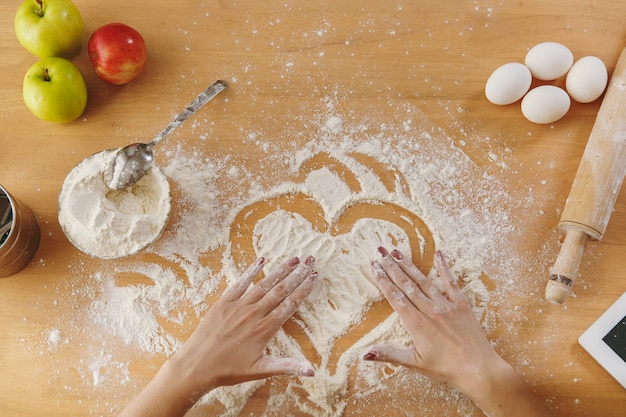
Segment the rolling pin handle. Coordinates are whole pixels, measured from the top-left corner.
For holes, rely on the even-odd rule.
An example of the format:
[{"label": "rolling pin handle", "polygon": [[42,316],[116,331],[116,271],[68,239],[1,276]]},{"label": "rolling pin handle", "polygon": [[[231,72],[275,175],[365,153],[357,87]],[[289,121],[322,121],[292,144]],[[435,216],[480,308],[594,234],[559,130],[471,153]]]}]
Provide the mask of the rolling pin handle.
[{"label": "rolling pin handle", "polygon": [[583,256],[585,244],[587,240],[588,236],[584,231],[578,229],[570,228],[566,233],[561,249],[553,267],[545,291],[545,299],[553,303],[562,304],[568,298],[575,280],[578,274],[578,270]]}]

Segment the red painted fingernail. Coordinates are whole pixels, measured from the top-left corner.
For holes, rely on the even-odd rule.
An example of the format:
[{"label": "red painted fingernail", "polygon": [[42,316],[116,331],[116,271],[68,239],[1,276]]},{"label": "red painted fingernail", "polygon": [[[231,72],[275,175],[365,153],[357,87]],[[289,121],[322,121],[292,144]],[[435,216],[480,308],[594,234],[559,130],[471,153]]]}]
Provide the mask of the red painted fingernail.
[{"label": "red painted fingernail", "polygon": [[375,352],[371,351],[367,351],[363,356],[363,359],[366,360],[372,360],[376,359],[377,356]]},{"label": "red painted fingernail", "polygon": [[376,262],[372,262],[371,265],[376,277],[380,277],[379,276],[384,274],[384,271],[380,264]]},{"label": "red painted fingernail", "polygon": [[391,255],[397,260],[403,260],[403,257],[402,253],[395,249],[391,252]]},{"label": "red painted fingernail", "polygon": [[308,266],[314,263],[315,259],[313,256],[308,256],[305,261],[305,264]]},{"label": "red painted fingernail", "polygon": [[299,370],[298,375],[301,376],[311,377],[315,375],[315,371],[314,370],[311,366],[307,364],[308,365],[304,367]]},{"label": "red painted fingernail", "polygon": [[388,252],[384,247],[380,246],[379,248],[378,246],[378,252],[384,257],[388,256],[389,253]]},{"label": "red painted fingernail", "polygon": [[317,280],[317,279],[319,275],[318,271],[312,271],[310,275],[309,276],[309,280],[313,281]]},{"label": "red painted fingernail", "polygon": [[292,258],[288,261],[288,265],[293,267],[294,266],[298,265],[300,262],[299,258],[297,256]]},{"label": "red painted fingernail", "polygon": [[260,265],[264,265],[265,263],[265,258],[263,257],[259,257],[257,260],[256,264],[260,266]]}]

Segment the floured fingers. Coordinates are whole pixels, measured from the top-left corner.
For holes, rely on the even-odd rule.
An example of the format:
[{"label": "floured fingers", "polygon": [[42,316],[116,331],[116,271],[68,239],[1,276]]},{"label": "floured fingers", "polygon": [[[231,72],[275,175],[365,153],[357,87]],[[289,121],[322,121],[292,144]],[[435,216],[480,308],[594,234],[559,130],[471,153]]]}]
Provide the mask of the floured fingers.
[{"label": "floured fingers", "polygon": [[280,282],[296,269],[300,263],[300,259],[297,257],[292,257],[290,260],[278,266],[273,271],[269,273],[248,291],[245,295],[245,301],[249,303],[255,303],[261,299]]},{"label": "floured fingers", "polygon": [[246,291],[250,285],[250,284],[262,269],[265,264],[265,258],[259,257],[256,261],[247,268],[237,281],[234,282],[223,294],[221,298],[226,301],[233,301],[239,299]]},{"label": "floured fingers", "polygon": [[[417,297],[417,301],[425,299],[429,300],[438,301],[442,296],[437,287],[413,264],[411,260],[407,258],[398,250],[394,249],[391,254],[385,255],[381,252],[383,255],[384,266],[388,267],[391,271],[398,270],[402,271],[394,274],[405,278],[403,279],[410,281],[410,284],[405,284],[409,289],[415,293],[413,297]],[[418,291],[414,290],[417,285]]]},{"label": "floured fingers", "polygon": [[442,281],[447,298],[453,301],[459,296],[462,296],[459,285],[458,281],[458,277],[454,274],[447,262],[443,254],[440,250],[437,250],[435,254],[434,261],[435,267],[441,280]]},{"label": "floured fingers", "polygon": [[[308,293],[306,284],[299,292],[299,287],[310,277],[312,282],[317,277],[317,273],[312,269],[315,261],[314,256],[308,256],[304,262],[300,264],[285,277],[277,282],[257,301],[261,306],[261,310],[267,314],[277,309],[277,314],[281,316],[290,312],[289,316],[295,311],[300,303]],[[276,308],[282,304],[285,308]]]}]

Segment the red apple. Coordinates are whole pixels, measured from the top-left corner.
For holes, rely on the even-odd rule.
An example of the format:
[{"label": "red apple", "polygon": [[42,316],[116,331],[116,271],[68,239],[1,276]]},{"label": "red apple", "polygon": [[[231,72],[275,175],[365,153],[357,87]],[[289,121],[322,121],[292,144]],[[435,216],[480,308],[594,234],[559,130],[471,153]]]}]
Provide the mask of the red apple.
[{"label": "red apple", "polygon": [[110,23],[95,30],[88,42],[88,52],[90,60],[97,75],[106,82],[117,85],[123,85],[135,79],[143,69],[147,58],[147,53],[145,41],[138,31],[127,25],[120,23]]}]

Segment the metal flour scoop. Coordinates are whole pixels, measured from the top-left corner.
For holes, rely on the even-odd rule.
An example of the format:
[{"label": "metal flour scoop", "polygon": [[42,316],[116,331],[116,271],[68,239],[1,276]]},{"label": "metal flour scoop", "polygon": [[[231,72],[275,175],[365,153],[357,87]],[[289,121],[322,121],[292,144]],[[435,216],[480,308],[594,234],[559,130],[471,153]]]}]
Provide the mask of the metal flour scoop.
[{"label": "metal flour scoop", "polygon": [[131,144],[119,150],[110,168],[105,173],[105,182],[111,189],[120,190],[128,187],[134,184],[142,178],[152,165],[153,161],[153,147],[166,137],[176,128],[227,87],[226,81],[218,80],[198,95],[198,97],[149,143],[139,143]]}]

